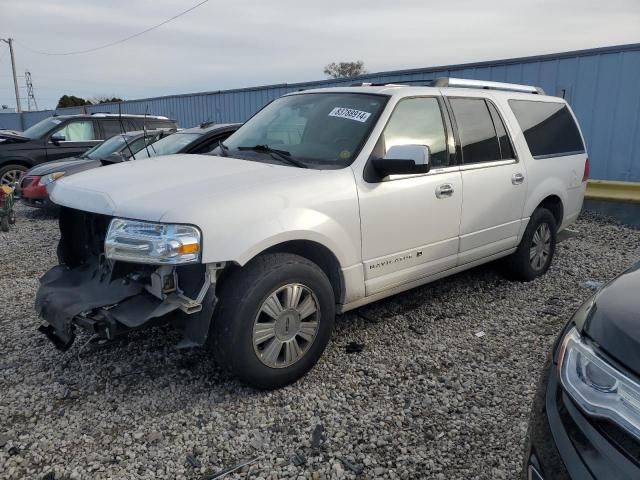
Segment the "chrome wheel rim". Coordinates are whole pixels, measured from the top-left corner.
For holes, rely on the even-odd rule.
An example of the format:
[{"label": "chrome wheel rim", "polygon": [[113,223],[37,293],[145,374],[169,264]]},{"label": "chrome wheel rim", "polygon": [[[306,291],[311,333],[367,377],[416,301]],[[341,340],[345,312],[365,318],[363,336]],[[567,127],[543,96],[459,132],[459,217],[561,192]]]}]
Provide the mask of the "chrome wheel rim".
[{"label": "chrome wheel rim", "polygon": [[280,287],[268,295],[262,304],[254,322],[252,337],[252,341],[255,353],[262,363],[271,368],[286,368],[296,363],[308,352],[316,337],[319,328],[320,314],[319,303],[314,293],[307,286],[297,283],[292,283]]},{"label": "chrome wheel rim", "polygon": [[17,184],[21,177],[24,172],[21,170],[13,169],[15,170],[10,170],[4,173],[0,179],[0,185],[8,185],[13,186]]},{"label": "chrome wheel rim", "polygon": [[551,251],[551,231],[547,223],[541,223],[535,231],[530,249],[530,264],[533,269],[538,271],[543,269],[549,259]]}]

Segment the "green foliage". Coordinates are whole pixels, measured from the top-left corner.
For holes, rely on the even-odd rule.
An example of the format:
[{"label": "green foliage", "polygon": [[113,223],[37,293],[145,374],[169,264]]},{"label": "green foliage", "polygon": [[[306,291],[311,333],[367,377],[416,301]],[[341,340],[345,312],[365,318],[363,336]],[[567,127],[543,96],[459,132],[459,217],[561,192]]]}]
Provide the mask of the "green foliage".
[{"label": "green foliage", "polygon": [[56,108],[74,107],[88,105],[92,103],[82,98],[71,95],[71,96],[67,95],[63,95],[59,100]]},{"label": "green foliage", "polygon": [[324,67],[324,73],[333,78],[350,78],[367,73],[364,67],[364,61],[356,61],[354,62],[338,62],[340,63],[332,62]]}]

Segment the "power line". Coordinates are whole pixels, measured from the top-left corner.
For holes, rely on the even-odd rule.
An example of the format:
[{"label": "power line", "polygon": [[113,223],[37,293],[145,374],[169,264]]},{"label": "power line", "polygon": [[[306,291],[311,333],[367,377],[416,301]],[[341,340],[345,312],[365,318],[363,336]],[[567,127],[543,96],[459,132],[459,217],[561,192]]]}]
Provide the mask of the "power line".
[{"label": "power line", "polygon": [[33,49],[19,42],[17,42],[24,48],[34,53],[43,55],[60,56],[72,55],[88,53],[107,48],[127,41],[142,35],[160,27],[190,12],[208,2],[210,0],[203,0],[203,1],[184,11],[162,22],[137,33],[104,45],[83,50],[64,52],[47,52]]}]

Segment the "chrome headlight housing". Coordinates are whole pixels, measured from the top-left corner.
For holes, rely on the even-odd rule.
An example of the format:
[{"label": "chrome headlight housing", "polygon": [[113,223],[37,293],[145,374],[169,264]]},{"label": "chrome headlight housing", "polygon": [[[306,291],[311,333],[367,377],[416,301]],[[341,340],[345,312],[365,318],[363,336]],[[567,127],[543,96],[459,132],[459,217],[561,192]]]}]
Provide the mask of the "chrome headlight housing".
[{"label": "chrome headlight housing", "polygon": [[40,186],[45,186],[51,183],[65,175],[65,172],[55,172],[42,176],[38,182],[39,187]]},{"label": "chrome headlight housing", "polygon": [[197,227],[189,225],[155,223],[124,219],[114,218],[109,225],[104,244],[105,250],[105,256],[109,259],[136,263],[153,264],[181,264],[196,263],[200,260],[201,246],[201,233]]},{"label": "chrome headlight housing", "polygon": [[595,347],[586,342],[575,327],[572,327],[561,342],[558,359],[558,367],[562,386],[569,395],[586,413],[595,417],[605,418],[619,425],[640,439],[640,383],[634,378],[622,371],[604,358]]}]

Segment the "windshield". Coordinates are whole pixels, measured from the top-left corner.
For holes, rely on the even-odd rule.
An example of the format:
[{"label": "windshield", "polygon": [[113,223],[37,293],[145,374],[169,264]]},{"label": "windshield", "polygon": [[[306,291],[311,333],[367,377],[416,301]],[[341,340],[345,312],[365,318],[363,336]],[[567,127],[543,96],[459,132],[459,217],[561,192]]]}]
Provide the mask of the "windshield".
[{"label": "windshield", "polygon": [[118,151],[121,147],[125,145],[125,140],[130,142],[130,139],[121,134],[110,138],[102,143],[92,148],[86,152],[83,156],[85,158],[94,159],[98,159],[103,158],[113,153]]},{"label": "windshield", "polygon": [[50,117],[37,123],[29,128],[23,132],[23,135],[32,139],[40,139],[53,128],[62,123],[60,119],[54,117]]},{"label": "windshield", "polygon": [[216,148],[212,154],[244,158],[249,155],[272,161],[281,161],[285,163],[282,158],[274,153],[274,149],[280,151],[312,168],[325,169],[342,168],[352,163],[369,135],[388,99],[384,96],[354,93],[309,93],[282,97],[274,101],[259,112],[224,142],[224,149]]},{"label": "windshield", "polygon": [[154,143],[148,146],[148,154],[146,148],[135,154],[133,158],[138,159],[178,153],[183,148],[201,136],[201,133],[183,133],[177,132]]}]

